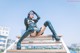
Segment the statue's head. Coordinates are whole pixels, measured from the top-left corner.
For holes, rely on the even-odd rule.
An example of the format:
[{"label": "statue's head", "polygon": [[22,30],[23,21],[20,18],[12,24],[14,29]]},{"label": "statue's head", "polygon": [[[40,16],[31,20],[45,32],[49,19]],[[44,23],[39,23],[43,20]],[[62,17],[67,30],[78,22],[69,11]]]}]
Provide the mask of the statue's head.
[{"label": "statue's head", "polygon": [[28,14],[28,18],[32,18],[30,19],[34,18],[34,14],[33,11],[30,11]]}]

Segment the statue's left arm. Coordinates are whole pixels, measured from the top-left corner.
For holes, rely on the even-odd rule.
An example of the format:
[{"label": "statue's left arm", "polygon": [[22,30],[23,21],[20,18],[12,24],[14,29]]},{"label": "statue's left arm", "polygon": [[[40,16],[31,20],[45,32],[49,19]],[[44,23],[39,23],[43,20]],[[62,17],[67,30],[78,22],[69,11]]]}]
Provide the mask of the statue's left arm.
[{"label": "statue's left arm", "polygon": [[34,19],[35,23],[37,23],[38,22],[40,18],[38,14],[37,13],[33,11],[33,12],[37,17],[37,19]]}]

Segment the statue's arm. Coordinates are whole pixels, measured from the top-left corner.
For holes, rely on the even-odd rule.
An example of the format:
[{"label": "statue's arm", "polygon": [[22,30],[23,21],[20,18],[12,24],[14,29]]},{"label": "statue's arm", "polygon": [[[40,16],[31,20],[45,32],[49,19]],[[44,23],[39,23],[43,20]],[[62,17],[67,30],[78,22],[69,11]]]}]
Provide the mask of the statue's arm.
[{"label": "statue's arm", "polygon": [[27,17],[26,19],[25,17],[24,21],[25,27],[26,25],[26,31],[28,28]]},{"label": "statue's arm", "polygon": [[33,12],[37,17],[38,18],[33,20],[37,23],[40,18],[40,17],[34,10]]}]

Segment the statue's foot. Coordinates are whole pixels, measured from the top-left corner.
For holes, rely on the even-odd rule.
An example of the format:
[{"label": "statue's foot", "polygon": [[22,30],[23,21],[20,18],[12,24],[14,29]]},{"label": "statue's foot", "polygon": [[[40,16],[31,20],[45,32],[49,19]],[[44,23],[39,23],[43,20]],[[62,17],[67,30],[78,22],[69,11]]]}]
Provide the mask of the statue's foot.
[{"label": "statue's foot", "polygon": [[55,38],[56,41],[60,41],[60,37],[58,36],[56,36],[56,38],[53,34],[52,37],[53,41],[54,39]]},{"label": "statue's foot", "polygon": [[57,36],[55,39],[56,41],[60,41],[60,37]]},{"label": "statue's foot", "polygon": [[21,43],[17,43],[17,50],[21,50]]}]

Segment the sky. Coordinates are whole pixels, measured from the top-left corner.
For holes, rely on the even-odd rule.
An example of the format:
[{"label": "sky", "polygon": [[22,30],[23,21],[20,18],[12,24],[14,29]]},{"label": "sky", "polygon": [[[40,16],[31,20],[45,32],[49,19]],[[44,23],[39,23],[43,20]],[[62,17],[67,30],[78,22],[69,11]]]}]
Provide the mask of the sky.
[{"label": "sky", "polygon": [[[3,26],[9,27],[10,32],[9,37],[10,38],[14,40],[16,39],[16,36],[21,35],[22,35],[23,31],[25,30],[24,19],[25,18],[26,18],[28,13],[30,10],[34,10],[40,17],[41,18],[37,24],[39,28],[43,25],[45,21],[49,20],[52,24],[57,34],[59,34],[63,35],[62,37],[65,43],[68,45],[75,43],[80,43],[79,39],[80,41],[80,2],[79,0],[75,1],[77,0],[72,1],[74,0],[0,0],[0,26],[1,26],[5,27]],[[49,27],[47,27],[44,33],[45,34],[52,34],[50,30],[47,28]]]}]

